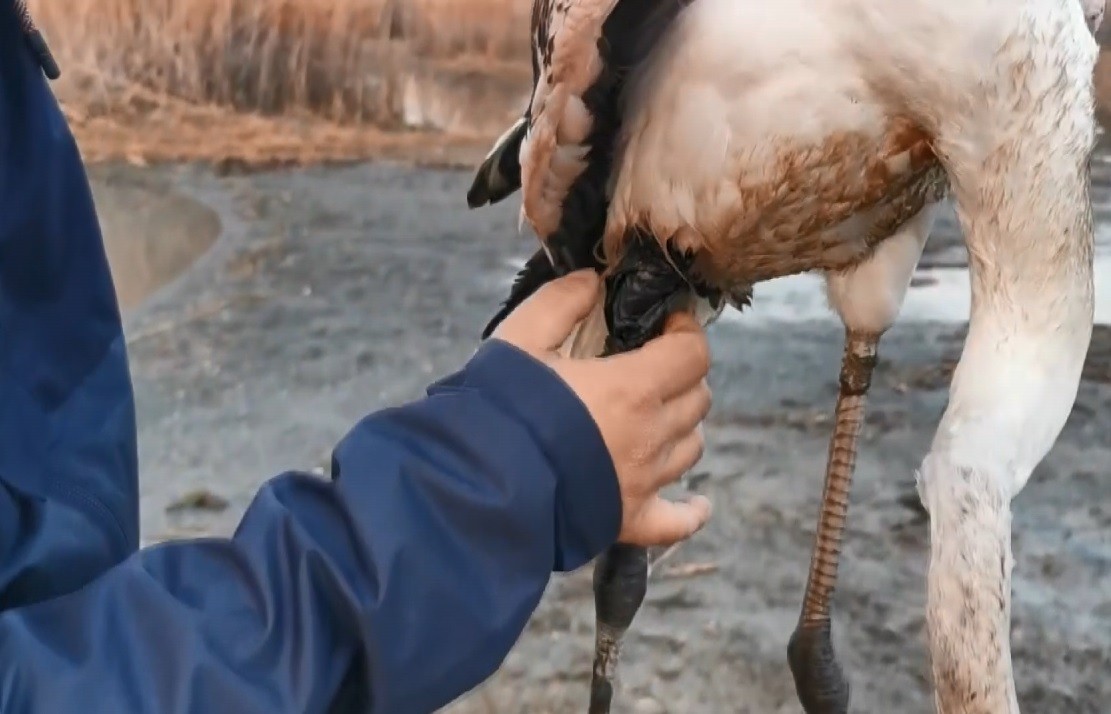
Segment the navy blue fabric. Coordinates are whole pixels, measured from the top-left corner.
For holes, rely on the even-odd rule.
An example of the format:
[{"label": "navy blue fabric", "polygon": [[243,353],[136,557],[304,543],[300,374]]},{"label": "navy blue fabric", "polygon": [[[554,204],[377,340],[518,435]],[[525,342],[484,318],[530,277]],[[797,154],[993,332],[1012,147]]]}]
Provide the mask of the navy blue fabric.
[{"label": "navy blue fabric", "polygon": [[13,607],[73,590],[131,553],[138,545],[138,502],[134,406],[118,308],[88,184],[72,137],[42,74],[26,45],[9,0],[0,1],[0,441],[0,607]]},{"label": "navy blue fabric", "polygon": [[402,714],[434,711],[493,673],[523,629],[552,572],[582,566],[617,537],[621,507],[613,467],[596,426],[579,400],[550,369],[502,341],[487,342],[461,371],[433,385],[423,400],[370,415],[357,424],[334,450],[332,481],[297,473],[283,473],[262,486],[232,538],[176,542],[139,550],[134,406],[119,315],[84,171],[72,138],[42,75],[18,34],[9,0],[0,0],[0,404],[0,654],[0,712],[167,714],[363,712]]}]

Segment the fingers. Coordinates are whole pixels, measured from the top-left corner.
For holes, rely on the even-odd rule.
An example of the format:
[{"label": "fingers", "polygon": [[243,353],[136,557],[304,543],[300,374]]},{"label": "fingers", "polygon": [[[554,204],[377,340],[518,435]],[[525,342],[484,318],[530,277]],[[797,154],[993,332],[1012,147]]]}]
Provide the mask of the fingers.
[{"label": "fingers", "polygon": [[693,388],[676,396],[664,405],[666,422],[669,434],[681,436],[692,432],[708,415],[712,405],[712,394],[705,378],[695,384]]},{"label": "fingers", "polygon": [[705,446],[704,438],[701,428],[692,431],[676,443],[664,457],[662,467],[658,475],[659,481],[655,484],[657,488],[661,488],[676,481],[685,473],[691,470],[702,458]]},{"label": "fingers", "polygon": [[702,496],[694,496],[687,502],[672,502],[657,496],[640,513],[634,524],[631,524],[623,541],[644,546],[667,546],[686,539],[705,526],[711,515],[712,509],[710,501]]},{"label": "fingers", "polygon": [[638,350],[610,358],[625,363],[623,368],[644,376],[644,384],[653,390],[655,396],[666,400],[688,391],[707,375],[710,367],[710,354],[708,342],[703,331],[693,317],[683,314],[671,318],[668,323],[670,329]]},{"label": "fingers", "polygon": [[663,333],[670,334],[682,332],[693,333],[698,333],[702,331],[699,323],[691,313],[685,311],[681,311],[670,314],[665,322]]},{"label": "fingers", "polygon": [[565,342],[577,324],[587,317],[598,299],[601,280],[595,271],[588,269],[574,272],[545,284],[510,314],[492,335],[531,353],[538,354],[556,350]]},{"label": "fingers", "polygon": [[711,510],[710,503],[705,497],[695,496],[687,503],[667,501],[660,496],[657,490],[677,480],[682,474],[687,472],[700,460],[703,453],[704,445],[701,429],[697,428],[679,441],[663,458],[663,464],[655,470],[656,482],[651,485],[651,496],[644,500],[635,500],[632,508],[627,511],[630,515],[629,521],[623,524],[621,535],[622,542],[644,545],[668,545],[688,538],[704,526],[709,519]]}]

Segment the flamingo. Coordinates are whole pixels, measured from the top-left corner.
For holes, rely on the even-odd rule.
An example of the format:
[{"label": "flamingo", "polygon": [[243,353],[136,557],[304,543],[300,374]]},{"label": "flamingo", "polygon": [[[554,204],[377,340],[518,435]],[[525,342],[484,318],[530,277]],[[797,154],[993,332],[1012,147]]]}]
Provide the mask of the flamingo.
[{"label": "flamingo", "polygon": [[[1010,650],[1011,501],[1055,442],[1075,399],[1093,324],[1093,223],[1089,194],[1089,159],[1095,138],[1092,74],[1098,52],[1093,34],[1103,17],[1103,0],[902,0],[896,8],[885,0],[533,0],[533,90],[527,111],[497,142],[477,170],[467,201],[473,209],[521,192],[521,220],[535,231],[541,248],[526,264],[484,336],[539,284],[572,270],[590,266],[606,275],[605,296],[563,348],[584,358],[634,348],[655,334],[670,310],[691,309],[708,326],[728,303],[742,309],[761,281],[812,270],[824,275],[830,305],[846,327],[840,389],[811,564],[798,623],[786,649],[798,696],[807,714],[844,714],[850,689],[830,644],[831,607],[860,426],[880,339],[896,319],[941,201],[953,197],[968,248],[972,299],[969,330],[935,437],[916,475],[917,492],[930,517],[926,620],[936,709],[947,714],[1018,713]],[[617,543],[595,565],[596,644],[589,712],[609,713],[621,642],[646,592],[646,550]]]}]

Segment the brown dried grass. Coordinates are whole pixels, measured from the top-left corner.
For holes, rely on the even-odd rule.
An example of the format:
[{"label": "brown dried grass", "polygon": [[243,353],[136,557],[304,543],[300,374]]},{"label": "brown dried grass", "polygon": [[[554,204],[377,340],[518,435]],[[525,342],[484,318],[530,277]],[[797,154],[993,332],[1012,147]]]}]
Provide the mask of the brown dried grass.
[{"label": "brown dried grass", "polygon": [[[191,143],[225,145],[233,154],[268,145],[283,157],[298,153],[305,140],[318,146],[307,153],[357,157],[373,151],[376,141],[394,141],[365,128],[399,129],[401,83],[417,67],[432,63],[496,68],[527,63],[528,2],[524,0],[66,0],[29,0],[28,5],[64,71],[55,86],[88,160],[141,156],[148,158],[208,158],[223,151]],[[333,149],[319,148],[325,139]]]},{"label": "brown dried grass", "polygon": [[[28,5],[63,68],[63,76],[55,87],[88,160],[222,160],[245,164],[352,159],[388,153],[400,147],[429,147],[428,138],[399,134],[402,82],[418,68],[441,67],[489,73],[527,69],[527,30],[530,0],[28,0]],[[1104,126],[1111,125],[1111,61],[1105,48],[1096,71],[1097,104]],[[1104,47],[1109,47],[1110,23],[1099,36]],[[432,140],[448,146],[461,140],[438,137]]]}]

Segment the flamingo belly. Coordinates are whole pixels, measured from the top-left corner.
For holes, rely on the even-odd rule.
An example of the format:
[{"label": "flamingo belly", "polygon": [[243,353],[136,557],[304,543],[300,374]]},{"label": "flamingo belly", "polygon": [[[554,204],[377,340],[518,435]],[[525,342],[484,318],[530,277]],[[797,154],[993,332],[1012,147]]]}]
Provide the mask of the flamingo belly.
[{"label": "flamingo belly", "polygon": [[850,49],[842,45],[821,13],[805,9],[798,0],[781,0],[777,3],[697,0],[684,10],[629,82],[619,138],[605,236],[606,255],[617,255],[632,226],[696,251],[703,276],[720,285],[744,285],[813,269],[842,270],[866,258],[875,246],[925,206],[942,198],[947,184],[926,132],[905,114],[895,111],[867,81],[867,74]]}]

